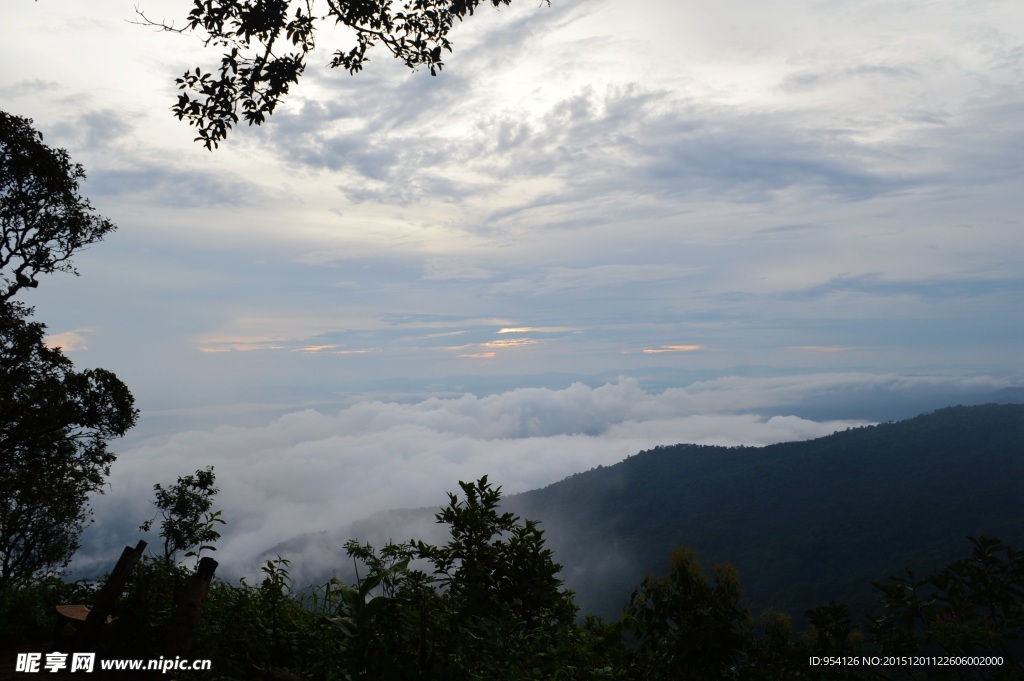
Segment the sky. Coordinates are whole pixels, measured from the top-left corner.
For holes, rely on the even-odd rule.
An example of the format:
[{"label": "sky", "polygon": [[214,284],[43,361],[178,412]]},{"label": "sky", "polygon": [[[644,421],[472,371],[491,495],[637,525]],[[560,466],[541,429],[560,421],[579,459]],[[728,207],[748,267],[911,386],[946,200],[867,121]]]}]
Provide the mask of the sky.
[{"label": "sky", "polygon": [[49,145],[65,148],[89,175],[82,191],[119,230],[75,259],[81,276],[55,275],[21,296],[76,365],[114,370],[137,397],[141,423],[124,440],[86,546],[135,544],[131,529],[147,517],[152,485],[214,464],[229,525],[221,553],[237,562],[296,533],[338,526],[387,507],[440,504],[458,480],[486,473],[510,492],[530,489],[662,443],[759,444],[812,437],[890,416],[871,405],[932,403],[1024,384],[1024,6],[1010,0],[933,0],[844,3],[792,0],[784,8],[747,0],[707,3],[671,0],[519,2],[498,12],[487,8],[456,28],[441,76],[413,72],[379,52],[356,77],[324,66],[349,36],[325,28],[302,82],[262,128],[237,128],[215,153],[192,141],[194,131],[171,116],[176,77],[194,66],[214,67],[219,56],[193,38],[134,25],[136,4],[152,19],[182,22],[190,5],[182,0],[6,2],[0,27],[0,110],[32,118]]}]

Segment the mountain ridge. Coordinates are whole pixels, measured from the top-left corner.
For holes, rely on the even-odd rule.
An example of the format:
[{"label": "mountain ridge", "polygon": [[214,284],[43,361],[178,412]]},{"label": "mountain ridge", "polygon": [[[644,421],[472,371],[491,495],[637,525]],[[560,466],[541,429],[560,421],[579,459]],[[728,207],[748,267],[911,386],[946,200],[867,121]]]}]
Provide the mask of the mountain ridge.
[{"label": "mountain ridge", "polygon": [[[643,574],[663,572],[669,551],[680,543],[691,546],[706,565],[726,561],[737,566],[754,610],[771,607],[797,613],[830,599],[847,601],[856,613],[878,603],[870,583],[911,568],[922,574],[965,553],[967,536],[995,535],[1012,545],[1024,545],[1024,513],[1018,500],[1024,485],[1024,406],[1012,404],[949,407],[908,419],[849,429],[812,440],[755,447],[723,447],[683,444],[662,446],[635,454],[616,464],[578,473],[545,487],[504,498],[503,507],[521,516],[539,520],[569,587],[576,591],[582,610],[616,618]],[[390,511],[333,532],[304,536],[322,546],[343,535],[374,543],[413,536],[429,541],[441,541],[431,508]],[[303,536],[271,548],[271,553],[303,549]]]}]

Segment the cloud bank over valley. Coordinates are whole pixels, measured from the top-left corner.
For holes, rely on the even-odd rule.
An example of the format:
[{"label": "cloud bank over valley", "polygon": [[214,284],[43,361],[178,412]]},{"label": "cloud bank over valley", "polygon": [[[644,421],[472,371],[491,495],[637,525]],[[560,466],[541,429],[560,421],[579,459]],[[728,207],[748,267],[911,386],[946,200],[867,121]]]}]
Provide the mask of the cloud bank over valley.
[{"label": "cloud bank over valley", "polygon": [[599,465],[611,465],[639,451],[663,444],[687,443],[754,446],[820,437],[871,421],[854,417],[817,420],[797,415],[824,401],[845,404],[847,413],[859,413],[858,400],[912,400],[939,393],[973,398],[1009,385],[1005,379],[850,373],[824,373],[767,377],[724,377],[661,390],[645,389],[635,377],[593,386],[577,382],[562,388],[520,388],[492,394],[422,399],[408,402],[364,400],[329,414],[307,409],[290,413],[257,427],[228,426],[148,438],[121,450],[107,494],[95,500],[97,524],[85,533],[86,547],[76,564],[82,570],[136,533],[133,528],[152,515],[150,488],[157,481],[165,485],[200,467],[215,466],[221,491],[216,501],[227,521],[216,557],[224,563],[225,574],[252,573],[259,567],[253,558],[275,544],[306,532],[336,529],[386,509],[440,506],[459,481],[487,475],[509,494],[537,488]]}]

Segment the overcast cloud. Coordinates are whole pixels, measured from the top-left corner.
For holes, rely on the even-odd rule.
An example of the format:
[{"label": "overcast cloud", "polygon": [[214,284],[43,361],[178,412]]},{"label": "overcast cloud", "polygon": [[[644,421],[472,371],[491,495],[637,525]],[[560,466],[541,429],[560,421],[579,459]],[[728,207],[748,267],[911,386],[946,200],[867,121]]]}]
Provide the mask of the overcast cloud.
[{"label": "overcast cloud", "polygon": [[[488,473],[515,492],[658,445],[684,441],[757,444],[822,435],[863,417],[799,411],[824,390],[831,405],[847,395],[955,394],[1021,384],[1024,325],[1024,5],[993,0],[767,4],[744,0],[713,4],[670,0],[517,2],[499,13],[487,9],[458,27],[441,76],[413,73],[379,53],[357,77],[320,68],[343,35],[324,33],[303,82],[263,128],[238,128],[216,154],[192,142],[195,133],[170,115],[175,77],[190,67],[217,63],[196,39],[133,26],[135,0],[97,3],[43,0],[5,5],[0,24],[0,109],[33,118],[49,144],[65,147],[90,176],[82,189],[120,230],[76,259],[82,277],[55,276],[22,297],[78,366],[113,369],[137,396],[143,420],[124,445],[90,540],[96,546],[126,544],[154,484],[215,464],[230,525],[223,552],[238,560],[289,535],[389,506],[438,504],[457,480]],[[142,0],[147,16],[181,22],[188,8],[178,0]]]}]

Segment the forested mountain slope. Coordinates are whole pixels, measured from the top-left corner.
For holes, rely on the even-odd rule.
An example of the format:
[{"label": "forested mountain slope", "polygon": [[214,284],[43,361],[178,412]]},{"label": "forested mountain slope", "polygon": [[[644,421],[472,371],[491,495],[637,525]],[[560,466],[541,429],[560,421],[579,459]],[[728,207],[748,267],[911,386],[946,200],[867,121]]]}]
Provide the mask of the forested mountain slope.
[{"label": "forested mountain slope", "polygon": [[[800,615],[809,608],[830,600],[846,601],[855,614],[878,606],[878,595],[870,583],[911,568],[922,575],[970,552],[966,536],[993,535],[1018,548],[1024,548],[1024,404],[950,407],[906,420],[849,430],[814,440],[759,447],[720,447],[679,444],[641,452],[617,464],[580,473],[545,488],[505,497],[503,507],[525,517],[537,520],[583,610],[617,618],[644,573],[664,573],[669,552],[678,545],[692,546],[705,566],[724,561],[737,566],[754,612],[770,607]],[[270,549],[266,556],[285,555],[303,581],[320,582],[334,574],[347,580],[355,577],[341,547],[349,537],[379,545],[412,537],[441,542],[443,529],[432,520],[437,508],[396,510],[376,515],[333,532],[304,535]]]},{"label": "forested mountain slope", "polygon": [[703,563],[730,562],[738,567],[753,608],[778,608],[797,612],[830,599],[847,601],[856,612],[877,602],[871,582],[911,567],[921,574],[966,553],[968,535],[997,535],[1012,546],[1024,546],[1024,405],[951,407],[903,421],[849,430],[814,440],[761,447],[719,447],[678,444],[639,453],[618,464],[578,474],[553,485],[505,499],[507,507],[527,517],[540,519],[570,586],[576,589],[583,609],[617,616],[634,585],[645,572],[663,572],[669,550],[681,543],[695,548]]}]

